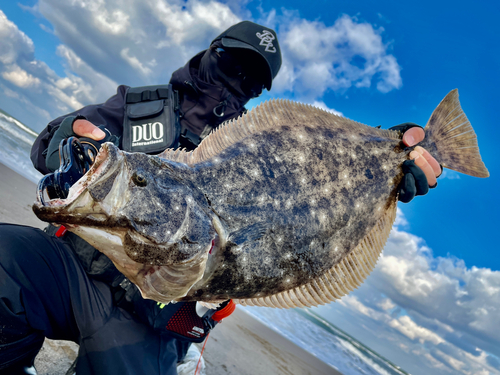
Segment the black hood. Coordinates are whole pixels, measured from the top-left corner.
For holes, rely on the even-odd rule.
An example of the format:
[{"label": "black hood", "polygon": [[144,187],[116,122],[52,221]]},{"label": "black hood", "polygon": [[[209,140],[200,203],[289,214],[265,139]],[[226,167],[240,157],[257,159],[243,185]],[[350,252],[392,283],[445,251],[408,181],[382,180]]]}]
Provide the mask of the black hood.
[{"label": "black hood", "polygon": [[178,90],[180,94],[181,114],[180,122],[182,127],[187,129],[196,134],[200,135],[208,124],[213,128],[225,121],[240,116],[245,110],[244,105],[252,98],[243,95],[232,88],[230,90],[220,78],[216,72],[208,69],[204,63],[200,69],[200,62],[209,49],[199,53],[195,56],[183,67],[175,71],[172,75],[170,82],[175,90]]}]

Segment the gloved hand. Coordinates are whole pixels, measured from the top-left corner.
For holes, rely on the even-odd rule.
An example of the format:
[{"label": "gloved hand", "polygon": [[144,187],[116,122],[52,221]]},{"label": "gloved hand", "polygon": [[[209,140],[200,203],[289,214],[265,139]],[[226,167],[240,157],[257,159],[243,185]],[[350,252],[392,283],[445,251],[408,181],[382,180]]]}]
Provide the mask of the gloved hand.
[{"label": "gloved hand", "polygon": [[106,133],[99,127],[93,124],[82,116],[77,116],[73,122],[73,126],[72,127],[74,132],[77,136],[82,137],[90,138],[96,141],[102,140],[106,137]]},{"label": "gloved hand", "polygon": [[[424,148],[417,146],[410,154],[411,160],[408,160],[403,163],[403,170],[404,176],[398,188],[398,198],[401,202],[406,203],[410,202],[415,196],[427,194],[428,190],[437,187],[437,178],[442,172],[442,167]],[[393,127],[389,130],[396,130],[403,133],[403,142],[406,146],[411,147],[416,145],[424,139],[425,133],[422,127],[413,123],[404,123]]]},{"label": "gloved hand", "polygon": [[213,310],[202,306],[196,302],[181,302],[166,304],[149,300],[144,300],[139,292],[133,295],[131,302],[138,317],[145,323],[152,327],[159,332],[167,332],[172,335],[181,339],[199,343],[203,341],[211,330],[223,319],[227,317],[233,313],[236,306],[231,299],[221,304],[218,308]]},{"label": "gloved hand", "polygon": [[94,156],[96,155],[102,143],[107,142],[112,142],[118,145],[118,137],[114,136],[103,126],[97,127],[82,116],[69,116],[64,119],[54,134],[49,144],[46,159],[46,167],[52,172],[58,169],[60,164],[59,153],[59,144],[63,140],[76,135],[86,150],[89,149]]},{"label": "gloved hand", "polygon": [[[210,327],[212,329],[214,326],[225,318],[229,316],[234,312],[236,308],[236,304],[231,300],[227,300],[219,305],[216,310],[206,310],[202,316],[202,318],[206,326]],[[202,309],[198,310],[198,307],[202,307],[199,303],[197,306],[197,312],[199,316],[201,311],[203,311]]]}]

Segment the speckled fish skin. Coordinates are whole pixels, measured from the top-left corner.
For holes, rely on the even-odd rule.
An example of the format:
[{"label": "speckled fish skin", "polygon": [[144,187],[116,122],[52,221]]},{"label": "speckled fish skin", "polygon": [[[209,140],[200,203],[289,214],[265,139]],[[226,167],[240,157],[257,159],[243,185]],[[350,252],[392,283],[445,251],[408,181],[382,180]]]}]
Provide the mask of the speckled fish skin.
[{"label": "speckled fish skin", "polygon": [[[396,196],[396,187],[402,175],[400,167],[410,151],[402,152],[399,139],[392,139],[360,131],[353,132],[344,118],[338,117],[323,127],[283,127],[255,134],[235,144],[214,157],[196,166],[195,177],[202,192],[210,197],[211,205],[223,224],[227,233],[242,231],[243,239],[233,239],[230,234],[227,243],[209,258],[207,277],[193,287],[186,298],[224,300],[230,298],[247,298],[267,296],[302,285],[324,273],[345,256],[375,224]],[[245,227],[251,234],[249,239],[245,238]]]},{"label": "speckled fish skin", "polygon": [[[205,139],[195,152],[168,150],[158,156],[126,153],[109,144],[104,145],[92,169],[73,187],[67,200],[51,201],[46,205],[36,202],[34,212],[43,220],[70,225],[69,229],[88,241],[110,258],[121,272],[139,287],[144,297],[167,303],[174,300],[216,302],[232,299],[243,304],[277,307],[314,306],[337,299],[362,283],[373,268],[388,236],[396,213],[397,187],[402,177],[401,165],[413,148],[404,148],[400,133],[372,128],[309,106],[281,101],[272,101],[260,106],[238,120],[224,125]],[[481,160],[474,132],[458,103],[458,93],[454,89],[437,107],[427,125],[425,145],[445,167],[480,177],[487,177],[488,173]]]},{"label": "speckled fish skin", "polygon": [[139,153],[133,154],[123,152],[111,144],[105,144],[90,171],[71,188],[68,198],[52,200],[45,206],[38,201],[33,207],[35,214],[43,220],[66,225],[68,229],[81,237],[110,258],[120,271],[141,288],[142,293],[150,298],[169,299],[184,294],[202,276],[210,247],[215,234],[211,220],[212,213],[204,196],[181,175],[189,174],[191,169],[176,163],[169,163],[154,156]]}]

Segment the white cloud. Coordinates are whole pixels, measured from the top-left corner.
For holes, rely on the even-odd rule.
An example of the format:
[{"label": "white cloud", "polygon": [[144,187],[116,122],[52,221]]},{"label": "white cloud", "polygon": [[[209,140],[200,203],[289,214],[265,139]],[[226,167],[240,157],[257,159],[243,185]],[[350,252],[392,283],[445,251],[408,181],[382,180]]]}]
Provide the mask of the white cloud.
[{"label": "white cloud", "polygon": [[451,369],[441,361],[437,359],[427,351],[420,349],[415,349],[411,352],[416,356],[421,358],[425,358],[425,362],[430,364],[433,369],[439,370],[439,373],[452,373],[452,369]]},{"label": "white cloud", "polygon": [[328,90],[335,90],[344,91],[351,87],[371,87],[374,82],[378,90],[384,93],[401,87],[402,83],[400,72],[401,68],[393,55],[388,54],[389,45],[382,41],[383,28],[375,29],[371,24],[358,22],[356,18],[345,15],[339,18],[334,25],[329,26],[317,21],[309,21],[295,17],[289,13],[280,19],[280,43],[282,47],[284,59],[283,72],[278,75],[276,82],[277,91],[294,91],[297,95],[307,98],[319,98]]},{"label": "white cloud", "polygon": [[0,61],[3,65],[8,66],[15,64],[19,58],[32,59],[34,54],[34,46],[32,41],[24,33],[20,32],[14,23],[7,19],[6,15],[0,10],[0,40],[3,40],[0,44]]},{"label": "white cloud", "polygon": [[500,338],[494,328],[500,323],[500,272],[478,267],[467,268],[462,260],[451,258],[434,258],[431,251],[422,244],[422,240],[410,234],[396,229],[393,232],[375,271],[375,281],[378,289],[383,290],[386,295],[398,304],[414,310],[424,316],[433,317],[454,329],[464,330],[469,333],[498,342]]},{"label": "white cloud", "polygon": [[394,225],[400,227],[406,227],[408,226],[408,222],[404,214],[400,208],[398,206],[397,211],[396,219]]},{"label": "white cloud", "polygon": [[460,179],[460,173],[452,170],[446,169],[444,169],[443,172],[439,178],[440,179],[449,179],[453,180],[456,179]]},{"label": "white cloud", "polygon": [[389,311],[395,308],[397,306],[388,298],[386,298],[378,303],[377,306],[379,306],[382,310]]},{"label": "white cloud", "polygon": [[142,1],[128,0],[111,0],[107,1],[89,0],[83,2],[59,0],[39,0],[40,13],[51,22],[55,35],[59,37],[64,44],[96,71],[117,82],[133,85],[155,84],[168,82],[172,72],[185,64],[187,60],[200,51],[207,48],[211,40],[221,31],[240,20],[227,4],[215,1],[149,0]]},{"label": "white cloud", "polygon": [[[60,77],[43,62],[35,58],[33,42],[14,23],[7,19],[4,13],[0,10],[0,37],[2,41],[0,45],[0,82],[6,95],[3,105],[11,106],[14,110],[10,112],[33,128],[40,130],[51,119],[79,108],[85,103],[103,100],[115,90],[116,83],[96,72],[77,56],[67,46],[59,46],[57,51],[66,61],[68,68],[66,77]],[[16,95],[7,94],[15,92]]]},{"label": "white cloud", "polygon": [[413,340],[418,340],[422,345],[427,341],[429,341],[436,345],[445,342],[440,336],[425,328],[417,325],[409,316],[401,316],[400,318],[391,320],[389,323],[389,326],[396,329],[409,338]]},{"label": "white cloud", "polygon": [[122,11],[116,9],[109,11],[103,8],[104,3],[101,2],[99,7],[93,12],[96,16],[95,20],[95,24],[102,33],[107,34],[117,35],[124,34],[131,26],[129,21],[130,17]]},{"label": "white cloud", "polygon": [[388,55],[380,61],[380,65],[378,67],[378,71],[380,75],[380,78],[377,83],[377,88],[381,93],[386,93],[402,86],[402,80],[400,74],[401,68],[393,55]]},{"label": "white cloud", "polygon": [[317,100],[312,102],[312,106],[322,109],[326,111],[334,114],[338,116],[343,116],[342,112],[340,112],[334,109],[330,108],[322,101],[317,101]]},{"label": "white cloud", "polygon": [[106,99],[110,93],[114,92],[117,84],[106,76],[98,72],[89,65],[69,48],[63,45],[59,45],[57,49],[58,55],[64,58],[67,65],[67,77],[62,78],[66,82],[66,88],[70,89],[77,100],[85,104],[94,103],[98,101]]},{"label": "white cloud", "polygon": [[[377,335],[377,346],[398,348],[400,354],[421,357],[418,368],[404,367],[406,371],[434,374],[448,373],[453,374],[500,373],[500,336],[497,331],[500,324],[500,272],[478,267],[467,268],[462,259],[435,257],[422,239],[400,229],[399,225],[407,224],[403,214],[400,210],[396,224],[376,268],[361,287],[331,307],[334,311],[347,308],[339,313],[350,316],[355,315],[369,331]],[[332,312],[325,309],[323,313],[326,318]],[[391,350],[387,349],[386,356],[392,354]]]},{"label": "white cloud", "polygon": [[[63,42],[56,50],[66,67],[65,76],[59,77],[44,63],[35,59],[33,42],[2,14],[0,36],[4,42],[0,47],[0,61],[5,65],[1,72],[4,82],[26,88],[38,85],[38,92],[19,91],[26,101],[50,113],[49,118],[32,120],[40,127],[49,119],[73,110],[78,106],[102,101],[114,93],[117,83],[135,86],[168,82],[172,72],[182,66],[191,57],[208,46],[211,40],[227,27],[249,16],[244,0],[220,1],[184,0],[84,0],[41,0],[29,11],[51,22],[51,32]],[[401,87],[400,68],[394,56],[389,53],[389,44],[382,39],[383,30],[344,14],[332,25],[300,19],[297,12],[282,9],[279,16],[275,10],[265,13],[256,21],[277,29],[283,54],[283,66],[273,86],[273,94],[302,100],[336,113],[320,99],[329,90],[344,91],[352,87],[371,87],[384,92]],[[51,96],[39,96],[42,92],[54,94],[54,104]]]},{"label": "white cloud", "polygon": [[143,65],[136,56],[131,56],[129,50],[129,48],[125,48],[121,51],[120,52],[120,56],[131,66],[143,75],[146,76],[150,75],[152,71],[148,68]]},{"label": "white cloud", "polygon": [[453,368],[454,370],[462,372],[461,370],[465,367],[467,367],[465,363],[439,350],[436,350],[434,355],[439,357]]},{"label": "white cloud", "polygon": [[2,77],[17,86],[22,88],[26,88],[31,86],[35,86],[40,84],[40,79],[34,77],[18,66],[13,64],[9,67],[2,73]]},{"label": "white cloud", "polygon": [[379,321],[384,315],[366,306],[358,300],[357,296],[351,295],[347,295],[338,302],[348,307],[353,310],[357,311],[362,314],[366,316],[371,317]]},{"label": "white cloud", "polygon": [[0,88],[2,92],[5,96],[19,100],[20,98],[20,96],[18,92],[10,89],[5,86],[0,84]]}]

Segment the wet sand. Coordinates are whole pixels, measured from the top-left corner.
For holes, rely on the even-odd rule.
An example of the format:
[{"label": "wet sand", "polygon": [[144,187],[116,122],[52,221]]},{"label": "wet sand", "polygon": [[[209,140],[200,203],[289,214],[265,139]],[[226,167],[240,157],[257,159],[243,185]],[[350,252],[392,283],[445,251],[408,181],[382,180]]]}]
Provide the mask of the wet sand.
[{"label": "wet sand", "polygon": [[[281,374],[285,375],[314,374],[336,375],[340,373],[317,358],[263,324],[241,309],[237,309],[234,313],[215,328],[207,340],[203,357],[206,363],[206,375],[235,374],[241,375],[266,374]],[[31,209],[31,205],[35,199],[36,189],[34,184],[0,163],[0,222],[6,222],[26,225],[42,228],[46,225],[35,217]],[[76,356],[78,346],[70,342],[47,340],[35,363],[39,375],[64,375]]]},{"label": "wet sand", "polygon": [[204,355],[207,368],[207,375],[232,374],[246,375],[261,374],[323,374],[336,375],[340,373],[314,356],[268,327],[241,309],[237,309],[232,315],[224,320],[216,327],[207,340]]}]

